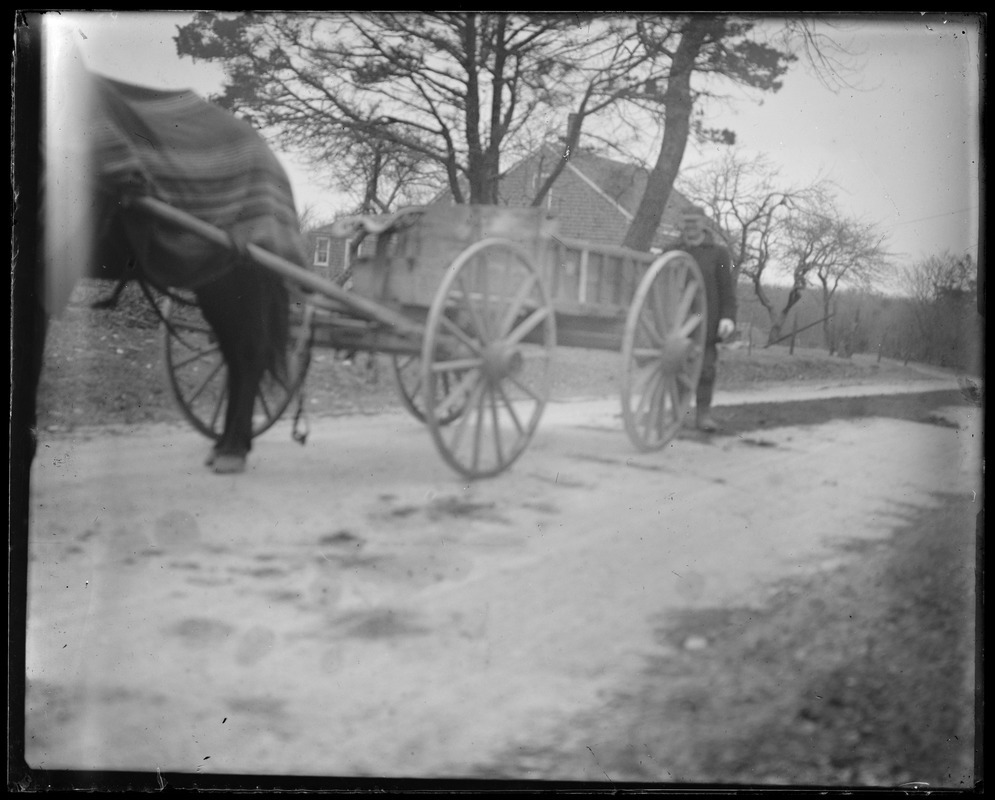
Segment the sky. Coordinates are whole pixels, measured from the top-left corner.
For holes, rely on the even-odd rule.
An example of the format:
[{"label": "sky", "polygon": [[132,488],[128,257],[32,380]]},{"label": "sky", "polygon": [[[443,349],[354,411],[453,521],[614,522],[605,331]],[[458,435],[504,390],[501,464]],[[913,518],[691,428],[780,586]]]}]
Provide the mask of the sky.
[{"label": "sky", "polygon": [[[905,262],[948,251],[978,258],[981,82],[979,76],[982,40],[978,16],[890,15],[871,14],[845,20],[833,34],[853,52],[857,72],[846,77],[852,88],[831,91],[800,63],[790,68],[780,92],[739,97],[710,109],[707,126],[732,128],[745,155],[763,154],[778,167],[785,183],[804,184],[823,177],[835,183],[841,211],[863,221],[876,223],[888,236],[886,247]],[[86,65],[92,70],[123,81],[160,88],[188,88],[205,95],[220,90],[224,76],[219,66],[176,56],[175,29],[191,18],[187,12],[83,12],[61,15],[73,30]],[[277,152],[293,183],[298,209],[311,208],[314,219],[329,220],[342,211],[340,198],[323,186],[312,171],[291,154]],[[715,156],[715,148],[689,148],[682,166],[687,170]]]}]

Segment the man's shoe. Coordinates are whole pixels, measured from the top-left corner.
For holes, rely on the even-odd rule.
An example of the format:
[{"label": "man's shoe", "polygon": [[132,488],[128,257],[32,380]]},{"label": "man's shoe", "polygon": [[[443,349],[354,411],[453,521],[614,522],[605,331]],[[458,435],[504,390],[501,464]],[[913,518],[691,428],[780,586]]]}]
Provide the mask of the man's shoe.
[{"label": "man's shoe", "polygon": [[707,415],[702,415],[697,418],[697,429],[706,433],[713,433],[718,430],[718,426],[712,417],[706,414]]}]

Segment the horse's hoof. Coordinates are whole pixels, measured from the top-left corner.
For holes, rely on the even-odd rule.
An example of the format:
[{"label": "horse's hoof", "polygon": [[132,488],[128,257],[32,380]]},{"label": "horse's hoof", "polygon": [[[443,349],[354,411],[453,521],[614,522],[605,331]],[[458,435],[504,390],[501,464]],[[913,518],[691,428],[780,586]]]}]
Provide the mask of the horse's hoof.
[{"label": "horse's hoof", "polygon": [[213,471],[217,474],[236,474],[244,472],[246,467],[246,456],[215,454],[211,459]]}]

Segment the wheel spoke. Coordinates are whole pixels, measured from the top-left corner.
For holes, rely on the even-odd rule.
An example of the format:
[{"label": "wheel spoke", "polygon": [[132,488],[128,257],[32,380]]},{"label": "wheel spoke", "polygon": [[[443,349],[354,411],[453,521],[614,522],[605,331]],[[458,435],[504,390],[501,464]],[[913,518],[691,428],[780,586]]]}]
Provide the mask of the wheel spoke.
[{"label": "wheel spoke", "polygon": [[265,394],[262,383],[260,383],[259,388],[257,392],[256,397],[262,409],[262,411],[266,418],[270,418],[273,414],[268,399]]},{"label": "wheel spoke", "polygon": [[488,393],[490,404],[493,428],[495,449],[498,463],[503,465],[504,461],[501,440],[501,435],[498,412],[497,399],[493,387],[489,387]]},{"label": "wheel spoke", "polygon": [[701,314],[695,314],[691,315],[681,326],[677,332],[677,335],[682,338],[688,338],[701,323]]},{"label": "wheel spoke", "polygon": [[687,284],[681,297],[674,320],[675,324],[678,324],[685,319],[697,294],[697,285],[692,282]]},{"label": "wheel spoke", "polygon": [[666,393],[665,386],[665,379],[661,371],[659,374],[660,378],[654,385],[648,418],[648,424],[653,427],[646,430],[648,434],[652,432],[658,437],[662,436],[662,424]]},{"label": "wheel spoke", "polygon": [[671,406],[673,410],[674,421],[677,421],[681,402],[679,387],[675,376],[669,376],[666,383],[667,392],[671,401]]},{"label": "wheel spoke", "polygon": [[478,341],[473,339],[454,322],[444,315],[440,317],[440,324],[450,332],[465,345],[478,355],[482,355],[482,348]]},{"label": "wheel spoke", "polygon": [[[484,342],[489,342],[487,326],[481,315],[481,311],[474,302],[471,292],[467,289],[464,273],[460,272],[458,280],[463,296],[464,303],[468,309],[479,339]],[[441,319],[445,320],[445,316]]]},{"label": "wheel spoke", "polygon": [[467,411],[461,416],[457,423],[453,428],[449,443],[450,447],[450,451],[454,453],[458,450],[467,426],[472,415],[469,410],[483,390],[483,381],[481,378],[472,388],[467,399],[466,407]]},{"label": "wheel spoke", "polygon": [[[422,379],[421,370],[416,368],[419,364],[419,358],[410,355],[406,357],[398,357],[395,362],[396,367],[399,374],[405,376],[404,387],[410,398],[414,398],[420,393],[422,386]],[[407,383],[408,379],[412,381],[412,386]],[[406,376],[411,376],[410,379]]]},{"label": "wheel spoke", "polygon": [[645,332],[652,343],[658,346],[662,346],[664,342],[664,337],[655,326],[651,322],[650,314],[639,314],[639,324],[642,330]]},{"label": "wheel spoke", "polygon": [[520,309],[525,303],[526,299],[538,282],[538,276],[534,274],[529,274],[526,280],[522,285],[508,304],[508,309],[498,328],[498,338],[503,338],[507,336],[518,314]]},{"label": "wheel spoke", "polygon": [[673,307],[672,288],[674,276],[672,270],[663,270],[650,287],[651,302],[647,304],[647,309],[652,315],[657,325],[657,330],[665,331],[671,326],[673,317]]},{"label": "wheel spoke", "polygon": [[442,400],[437,406],[441,406],[444,411],[456,411],[456,401],[463,397],[467,397],[466,404],[468,408],[469,398],[472,393],[472,387],[469,386],[476,381],[478,385],[483,379],[479,372],[480,371],[469,371],[460,378],[456,385],[447,391]]},{"label": "wheel spoke", "polygon": [[[421,393],[422,387],[422,378],[420,374],[416,372],[413,385],[410,388],[410,394],[413,399]],[[444,374],[443,377],[444,387],[448,392],[448,383]]]},{"label": "wheel spoke", "polygon": [[487,341],[493,341],[492,312],[492,304],[490,295],[489,276],[490,272],[487,262],[479,255],[476,260],[475,271],[478,277],[478,282],[480,286],[481,310],[482,317],[485,327],[484,333]]},{"label": "wheel spoke", "polygon": [[[486,419],[483,407],[484,403],[485,393],[483,389],[477,394],[476,407],[476,424],[474,434],[472,466],[474,470],[478,469],[483,433],[483,429],[486,423]],[[484,386],[483,382],[479,385]]]},{"label": "wheel spoke", "polygon": [[646,404],[652,396],[656,383],[658,383],[661,377],[661,371],[657,369],[653,369],[643,379],[642,386],[637,388],[637,406],[635,410],[636,420],[646,413]]},{"label": "wheel spoke", "polygon": [[[213,330],[209,327],[189,325],[185,327],[181,325],[179,331],[176,325],[171,323],[166,333],[187,349],[203,352],[205,347],[216,351],[218,347]],[[206,339],[206,345],[201,341]]]},{"label": "wheel spoke", "polygon": [[499,385],[498,390],[512,420],[520,435],[524,434],[525,431],[515,411],[511,401],[508,397],[503,387]]},{"label": "wheel spoke", "polygon": [[465,358],[446,361],[435,362],[430,366],[433,373],[447,373],[466,370],[481,367],[483,362],[481,358]]},{"label": "wheel spoke", "polygon": [[223,388],[214,407],[209,426],[211,430],[218,431],[218,423],[221,415],[222,409],[226,406],[228,397],[227,383]]},{"label": "wheel spoke", "polygon": [[169,318],[169,326],[175,331],[179,331],[211,335],[214,331],[208,324],[204,323],[189,322],[181,320],[171,316]]},{"label": "wheel spoke", "polygon": [[174,370],[179,370],[193,362],[206,359],[211,356],[219,352],[219,347],[216,345],[205,350],[200,350],[180,360],[173,362],[172,366]]},{"label": "wheel spoke", "polygon": [[546,307],[542,307],[537,309],[509,334],[507,341],[512,344],[517,344],[526,336],[550,316],[550,309]]},{"label": "wheel spoke", "polygon": [[192,405],[201,394],[207,386],[213,379],[225,366],[224,361],[218,361],[207,375],[199,384],[194,387],[192,394],[184,395],[188,405]]}]

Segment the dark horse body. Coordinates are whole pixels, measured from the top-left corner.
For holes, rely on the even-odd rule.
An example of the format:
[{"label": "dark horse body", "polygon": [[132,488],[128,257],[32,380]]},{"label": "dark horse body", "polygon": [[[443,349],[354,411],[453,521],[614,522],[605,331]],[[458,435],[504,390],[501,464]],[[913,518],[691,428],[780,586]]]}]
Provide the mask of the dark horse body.
[{"label": "dark horse body", "polygon": [[[130,274],[160,290],[181,289],[192,291],[215,336],[228,369],[228,402],[223,429],[207,463],[217,472],[242,472],[251,445],[253,408],[257,391],[266,371],[282,380],[288,327],[288,291],[282,279],[251,261],[245,245],[252,244],[302,266],[305,260],[291,188],[282,167],[260,136],[247,124],[187,91],[163,91],[128,85],[89,73],[74,59],[65,59],[59,75],[41,73],[40,88],[46,115],[42,132],[44,169],[37,224],[41,284],[35,297],[42,305],[31,376],[36,391],[47,317],[60,312],[77,280],[84,277],[117,279]],[[227,233],[231,247],[223,248],[135,206],[135,198],[151,197]]]}]

